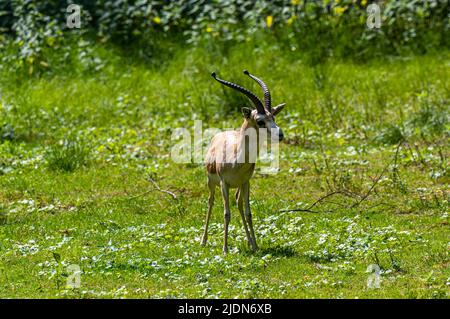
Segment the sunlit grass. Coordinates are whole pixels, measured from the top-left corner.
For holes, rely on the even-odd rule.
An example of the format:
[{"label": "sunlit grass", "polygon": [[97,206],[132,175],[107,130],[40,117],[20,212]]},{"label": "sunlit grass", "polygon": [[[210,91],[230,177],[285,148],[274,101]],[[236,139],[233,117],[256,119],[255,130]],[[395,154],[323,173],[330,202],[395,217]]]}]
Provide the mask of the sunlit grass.
[{"label": "sunlit grass", "polygon": [[[251,297],[307,298],[367,297],[448,298],[449,273],[448,236],[448,146],[449,54],[374,61],[364,64],[331,60],[320,66],[310,66],[301,54],[282,52],[276,45],[259,47],[256,51],[251,44],[235,46],[224,53],[217,49],[179,49],[159,67],[118,55],[117,51],[95,46],[94,52],[105,66],[98,71],[86,71],[75,66],[71,73],[59,73],[31,79],[19,78],[5,71],[0,84],[0,297]],[[204,249],[199,243],[206,207],[207,194],[204,169],[197,164],[179,165],[170,160],[171,130],[177,127],[191,127],[195,119],[202,119],[204,127],[237,128],[242,120],[239,108],[249,103],[219,85],[210,78],[211,71],[260,92],[242,73],[243,68],[250,70],[268,82],[275,103],[287,102],[287,106],[276,120],[288,136],[282,146],[281,170],[278,174],[266,176],[257,172],[252,182],[252,204],[260,250],[253,255],[246,246],[236,205],[232,204],[231,255],[221,254],[223,211],[219,199],[214,210],[209,244]],[[336,189],[352,191],[354,196],[334,196],[315,207],[319,213],[279,211],[306,207],[325,194]],[[381,289],[367,289],[367,266],[377,263],[382,269]],[[81,265],[81,289],[65,288],[69,264]],[[354,205],[370,188],[385,167],[385,172],[370,195],[359,205]],[[161,188],[175,193],[178,198],[156,191],[146,177],[151,177]]]}]

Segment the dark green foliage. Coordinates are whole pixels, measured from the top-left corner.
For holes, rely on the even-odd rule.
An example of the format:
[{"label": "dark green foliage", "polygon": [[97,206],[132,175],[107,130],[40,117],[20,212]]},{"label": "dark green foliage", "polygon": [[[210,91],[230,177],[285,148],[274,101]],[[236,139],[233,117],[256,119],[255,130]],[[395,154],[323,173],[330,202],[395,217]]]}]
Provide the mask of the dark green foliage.
[{"label": "dark green foliage", "polygon": [[315,66],[331,56],[348,57],[364,60],[387,54],[401,54],[408,52],[422,53],[448,46],[449,32],[448,1],[441,0],[427,1],[388,1],[381,4],[382,29],[370,29],[366,26],[368,1],[343,0],[339,1],[261,1],[227,0],[177,1],[123,0],[113,1],[97,0],[93,1],[83,0],[75,2],[81,6],[81,29],[68,29],[66,25],[66,7],[74,1],[66,0],[53,0],[41,1],[17,0],[9,1],[1,0],[0,5],[0,33],[4,32],[11,39],[0,45],[10,53],[3,59],[17,68],[25,67],[30,74],[37,70],[47,70],[50,66],[47,56],[48,52],[57,50],[68,56],[67,38],[93,36],[102,41],[111,41],[127,50],[138,42],[142,49],[140,57],[148,61],[165,51],[160,49],[154,39],[164,37],[188,43],[197,43],[204,41],[232,43],[256,40],[263,34],[272,36],[271,41],[278,43],[286,50],[309,52],[309,62]]}]

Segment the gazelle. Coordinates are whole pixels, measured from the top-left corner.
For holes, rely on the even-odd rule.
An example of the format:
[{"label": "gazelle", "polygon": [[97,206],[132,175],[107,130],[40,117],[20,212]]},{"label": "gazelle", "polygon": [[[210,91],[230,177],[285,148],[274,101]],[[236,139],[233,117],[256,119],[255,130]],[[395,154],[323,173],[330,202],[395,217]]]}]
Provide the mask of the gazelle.
[{"label": "gazelle", "polygon": [[257,82],[264,92],[264,105],[258,97],[250,91],[236,84],[220,79],[213,71],[212,77],[220,83],[234,89],[248,97],[257,109],[243,108],[244,121],[240,129],[235,131],[227,131],[219,133],[213,137],[210,144],[205,157],[205,163],[207,171],[209,193],[208,208],[202,241],[202,245],[206,245],[208,233],[208,227],[214,202],[216,185],[221,188],[224,208],[224,238],[223,253],[228,253],[228,228],[230,220],[229,193],[229,188],[237,188],[236,199],[249,246],[254,252],[257,247],[249,201],[250,186],[249,181],[254,172],[255,164],[256,154],[258,147],[254,148],[246,142],[247,136],[251,138],[251,132],[255,132],[258,146],[260,133],[265,132],[266,136],[270,136],[273,143],[281,141],[284,137],[281,129],[276,125],[274,117],[284,108],[284,103],[272,108],[271,103],[271,95],[266,85],[263,81],[244,70],[244,73]]}]

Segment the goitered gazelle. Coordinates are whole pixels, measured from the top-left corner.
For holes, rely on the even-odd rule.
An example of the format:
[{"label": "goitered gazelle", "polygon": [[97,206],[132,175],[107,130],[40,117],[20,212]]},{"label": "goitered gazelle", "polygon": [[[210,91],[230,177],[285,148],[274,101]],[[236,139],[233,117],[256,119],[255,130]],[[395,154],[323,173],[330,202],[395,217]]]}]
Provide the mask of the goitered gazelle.
[{"label": "goitered gazelle", "polygon": [[237,188],[236,199],[249,246],[253,252],[257,247],[249,201],[250,186],[249,181],[253,174],[255,167],[255,161],[249,158],[255,158],[255,154],[250,154],[257,152],[258,148],[253,148],[246,142],[251,135],[249,131],[255,132],[258,147],[260,134],[264,132],[267,137],[271,137],[271,142],[278,142],[284,138],[282,130],[276,125],[274,117],[284,108],[284,103],[272,108],[271,103],[271,95],[265,83],[260,79],[252,75],[244,69],[244,73],[257,82],[264,92],[264,105],[254,93],[236,84],[218,78],[214,71],[211,75],[215,80],[224,85],[236,90],[249,98],[254,105],[256,109],[242,107],[242,112],[244,116],[244,121],[240,129],[235,131],[227,131],[219,133],[213,137],[210,144],[205,157],[205,163],[207,171],[209,194],[208,208],[202,241],[202,245],[206,245],[208,233],[208,227],[214,202],[216,185],[221,188],[224,208],[224,238],[223,253],[228,253],[228,228],[230,221],[229,188]]}]

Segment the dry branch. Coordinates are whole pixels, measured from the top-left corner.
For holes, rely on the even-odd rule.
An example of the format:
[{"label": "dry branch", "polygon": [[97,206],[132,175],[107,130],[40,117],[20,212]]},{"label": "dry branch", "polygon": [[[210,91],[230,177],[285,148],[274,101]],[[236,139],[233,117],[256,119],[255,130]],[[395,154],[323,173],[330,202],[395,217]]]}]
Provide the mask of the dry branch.
[{"label": "dry branch", "polygon": [[140,197],[145,195],[155,190],[169,195],[175,200],[177,200],[178,199],[175,193],[172,192],[164,189],[159,188],[161,187],[151,178],[149,176],[146,180],[153,185],[154,188],[147,191],[141,194],[130,197],[130,199],[132,199]]},{"label": "dry branch", "polygon": [[343,190],[339,190],[328,193],[318,199],[312,204],[306,208],[302,209],[291,209],[281,210],[278,212],[302,212],[321,213],[318,211],[312,210],[315,206],[322,202],[327,198],[338,194],[353,198],[360,197],[355,203],[349,206],[349,208],[354,208],[358,206],[369,197],[381,179],[387,171],[392,163],[394,162],[395,165],[397,165],[397,160],[399,152],[401,145],[405,142],[402,140],[398,143],[394,157],[382,170],[378,176],[373,182],[369,189],[364,195],[356,194]]}]

